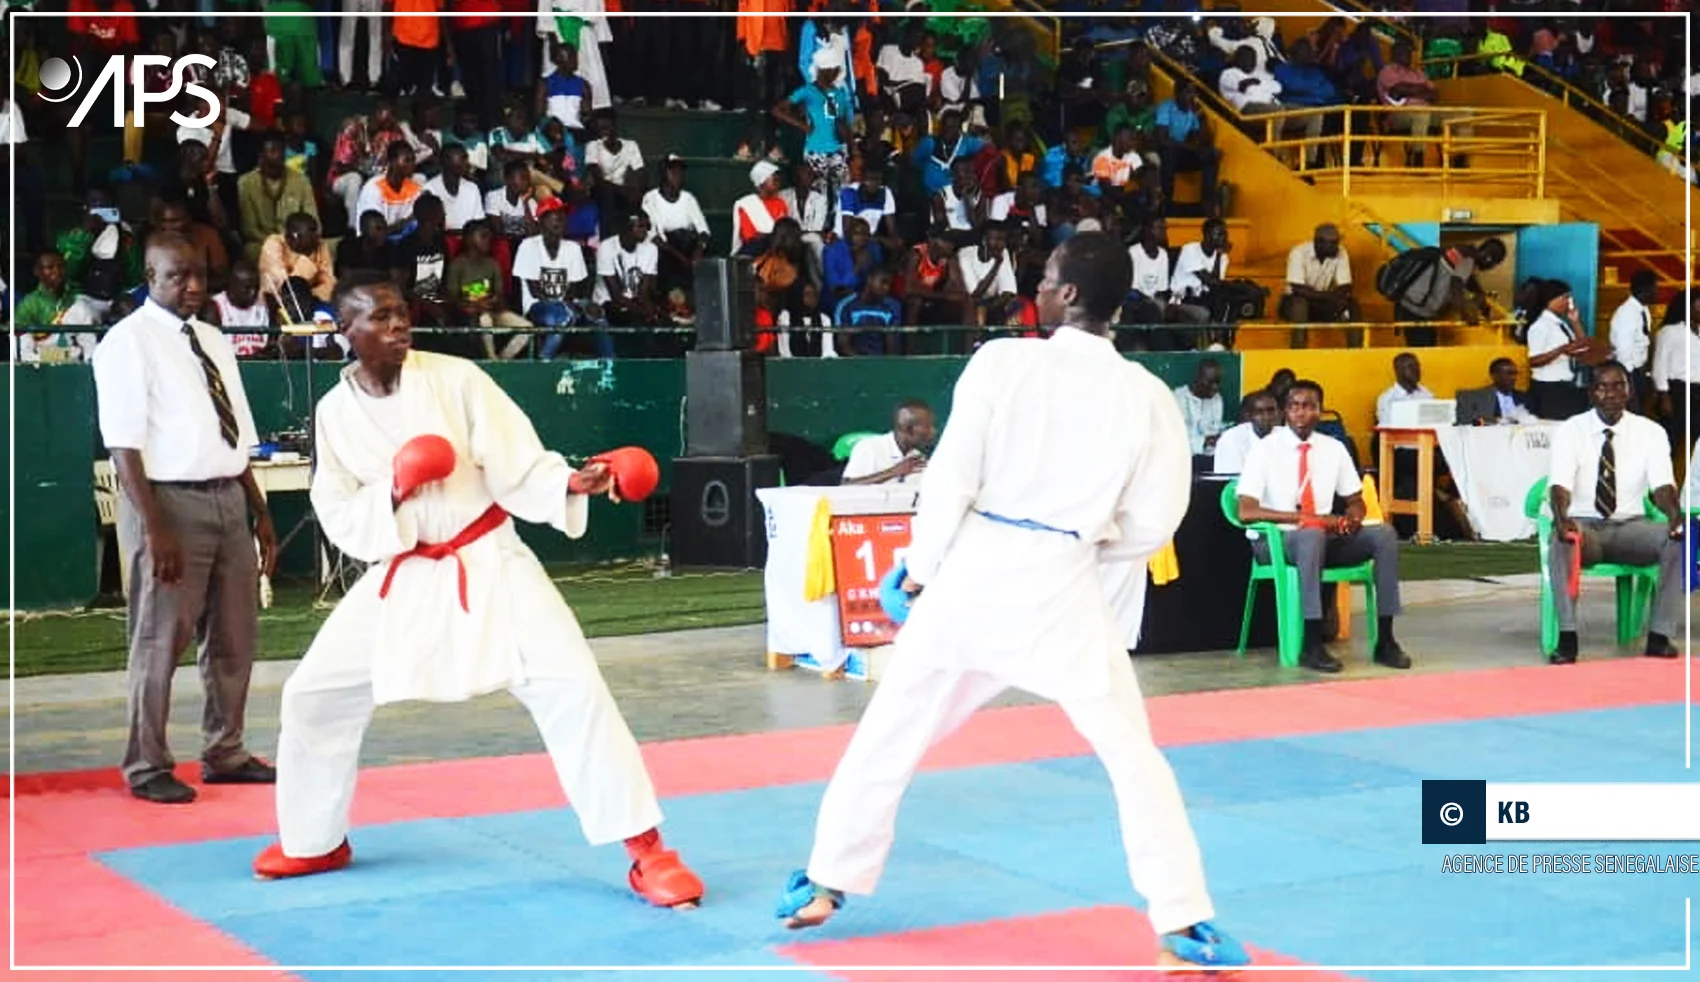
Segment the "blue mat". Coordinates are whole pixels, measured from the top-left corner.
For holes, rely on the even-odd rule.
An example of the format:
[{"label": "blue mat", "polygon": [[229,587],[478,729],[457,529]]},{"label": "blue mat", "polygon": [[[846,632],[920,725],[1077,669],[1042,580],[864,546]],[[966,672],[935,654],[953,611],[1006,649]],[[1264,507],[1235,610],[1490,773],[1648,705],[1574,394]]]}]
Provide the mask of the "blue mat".
[{"label": "blue mat", "polygon": [[[1248,943],[1318,965],[1682,964],[1682,897],[1700,895],[1700,877],[1668,875],[1453,875],[1440,869],[1446,849],[1420,843],[1420,781],[1425,777],[1536,781],[1692,781],[1681,765],[1682,706],[1677,705],[1187,746],[1169,751],[1201,843],[1221,925]],[[283,965],[784,965],[777,946],[802,940],[771,918],[786,873],[806,861],[822,787],[809,784],[668,799],[668,838],[708,882],[707,906],[686,914],[651,909],[627,890],[623,849],[587,847],[565,809],[400,823],[356,830],[356,865],[336,875],[265,884],[251,879],[248,864],[265,839],[240,839],[112,852],[98,857],[113,869]],[[1129,885],[1109,784],[1094,757],[923,773],[906,798],[893,859],[876,898],[859,898],[810,939],[869,937],[1105,905],[1140,906]],[[1498,843],[1454,853],[1697,852],[1694,844]]]}]

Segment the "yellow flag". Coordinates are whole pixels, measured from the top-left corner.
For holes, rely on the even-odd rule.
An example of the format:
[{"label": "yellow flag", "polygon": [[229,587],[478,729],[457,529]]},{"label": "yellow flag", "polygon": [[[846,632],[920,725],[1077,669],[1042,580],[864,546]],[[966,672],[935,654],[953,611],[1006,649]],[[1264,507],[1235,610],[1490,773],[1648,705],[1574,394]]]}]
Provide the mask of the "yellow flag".
[{"label": "yellow flag", "polygon": [[1165,585],[1178,579],[1180,575],[1177,555],[1172,539],[1148,563],[1154,585],[1160,586]]},{"label": "yellow flag", "polygon": [[831,538],[831,526],[832,512],[829,499],[824,495],[819,499],[811,520],[804,580],[804,599],[809,603],[832,595],[835,591],[835,578],[832,561]]},{"label": "yellow flag", "polygon": [[1377,522],[1385,521],[1379,502],[1376,483],[1366,476],[1362,481],[1362,496],[1365,507],[1365,520]]}]

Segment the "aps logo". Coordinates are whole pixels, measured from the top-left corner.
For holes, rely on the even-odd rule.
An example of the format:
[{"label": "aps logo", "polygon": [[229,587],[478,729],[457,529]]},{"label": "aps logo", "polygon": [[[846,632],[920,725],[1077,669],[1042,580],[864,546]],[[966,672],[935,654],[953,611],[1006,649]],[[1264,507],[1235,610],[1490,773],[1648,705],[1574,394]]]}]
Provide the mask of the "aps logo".
[{"label": "aps logo", "polygon": [[[216,59],[199,53],[172,58],[163,55],[111,56],[83,97],[68,124],[69,129],[79,127],[104,89],[111,87],[112,126],[122,128],[131,111],[141,112],[148,103],[170,104],[186,91],[206,104],[207,110],[203,115],[188,116],[178,110],[169,117],[179,125],[194,128],[208,128],[218,119],[222,106],[213,92],[192,79],[191,67],[211,70],[217,67]],[[42,88],[41,97],[47,102],[64,103],[77,95],[86,77],[79,59],[73,56],[68,60],[56,57],[43,61],[39,72]],[[170,86],[162,92],[145,91],[137,83],[144,71],[155,66],[169,68]],[[135,92],[133,106],[126,106],[132,88]]]}]

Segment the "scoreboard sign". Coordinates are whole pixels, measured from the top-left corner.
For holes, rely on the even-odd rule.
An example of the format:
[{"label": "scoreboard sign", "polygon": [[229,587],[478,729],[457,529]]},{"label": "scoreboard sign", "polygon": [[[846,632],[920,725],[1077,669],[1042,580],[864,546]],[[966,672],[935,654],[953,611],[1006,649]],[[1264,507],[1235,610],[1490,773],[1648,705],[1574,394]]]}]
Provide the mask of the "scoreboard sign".
[{"label": "scoreboard sign", "polygon": [[833,517],[831,528],[831,546],[842,642],[846,647],[865,648],[891,644],[898,628],[884,612],[878,600],[880,579],[904,558],[911,541],[911,514],[871,514]]}]

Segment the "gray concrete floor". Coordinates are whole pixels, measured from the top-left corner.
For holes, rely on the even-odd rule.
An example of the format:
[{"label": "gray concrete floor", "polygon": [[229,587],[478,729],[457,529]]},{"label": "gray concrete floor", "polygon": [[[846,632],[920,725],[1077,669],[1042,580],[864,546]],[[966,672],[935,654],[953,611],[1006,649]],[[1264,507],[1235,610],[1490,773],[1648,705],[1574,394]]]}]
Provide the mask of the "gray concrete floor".
[{"label": "gray concrete floor", "polygon": [[[867,682],[830,681],[805,670],[766,671],[762,625],[598,640],[591,642],[618,703],[640,742],[790,729],[855,722],[873,691]],[[1397,635],[1421,674],[1539,663],[1536,589],[1531,576],[1404,584],[1406,614],[1397,621]],[[124,679],[121,673],[18,679],[13,697],[17,773],[114,767],[125,741]],[[524,710],[511,697],[499,693],[460,705],[406,704],[380,709],[366,740],[362,760],[370,765],[541,751],[541,744]],[[1280,667],[1273,651],[1171,655],[1136,657],[1137,671],[1147,695],[1377,677],[1396,673],[1370,663],[1363,648],[1361,610],[1354,615],[1352,642],[1334,647],[1347,669],[1335,677]],[[270,662],[256,665],[248,708],[249,746],[265,757],[275,748],[281,688],[294,663]],[[1638,651],[1615,650],[1611,589],[1595,585],[1584,594],[1581,618],[1584,659],[1637,656]],[[193,760],[197,750],[201,689],[193,668],[178,672],[171,742],[180,760]],[[1032,701],[1021,693],[1007,693],[995,706]]]}]

